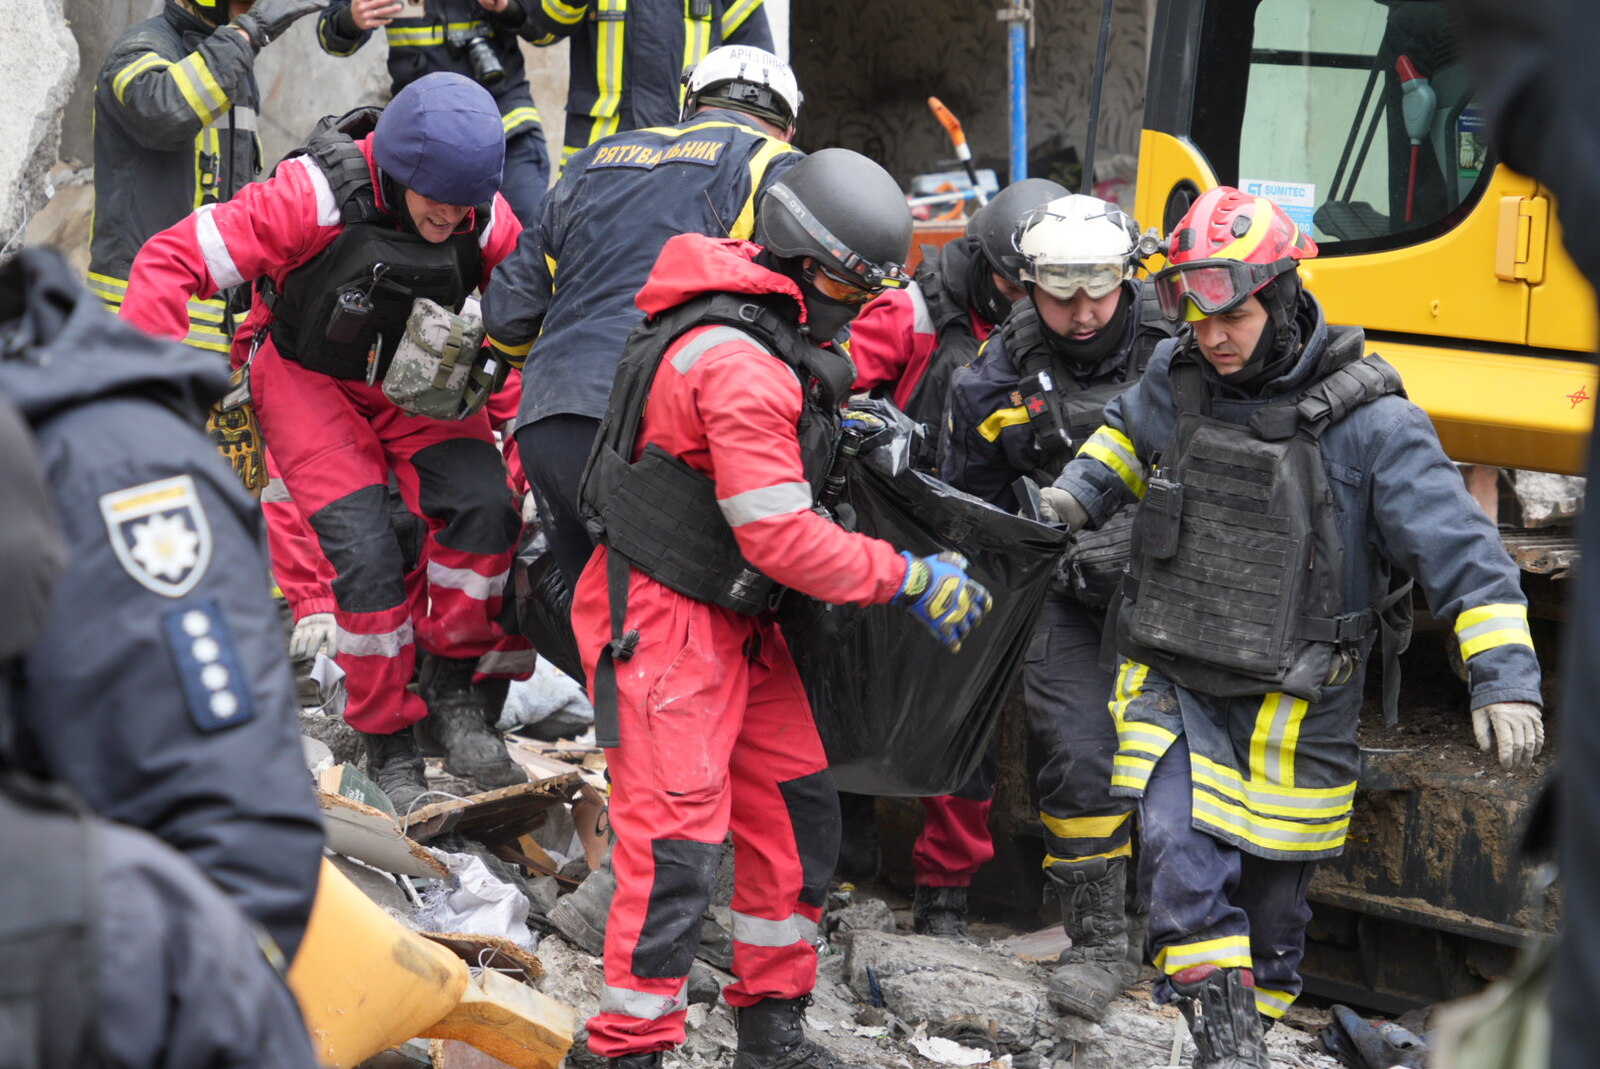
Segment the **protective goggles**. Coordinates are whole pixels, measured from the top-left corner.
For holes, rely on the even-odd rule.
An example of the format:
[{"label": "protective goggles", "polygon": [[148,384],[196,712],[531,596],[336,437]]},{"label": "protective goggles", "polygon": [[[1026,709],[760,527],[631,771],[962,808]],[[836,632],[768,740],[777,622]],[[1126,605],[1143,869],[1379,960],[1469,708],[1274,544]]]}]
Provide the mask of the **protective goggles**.
[{"label": "protective goggles", "polygon": [[818,285],[817,276],[822,276],[827,283],[818,286],[831,299],[847,305],[863,305],[878,295],[883,291],[864,288],[857,283],[843,277],[815,262],[810,280],[813,285]]},{"label": "protective goggles", "polygon": [[1080,292],[1087,293],[1091,299],[1098,300],[1112,294],[1130,274],[1129,266],[1123,261],[1111,262],[1077,263],[1042,263],[1022,272],[1022,277],[1036,285],[1052,296],[1064,301],[1070,301]]},{"label": "protective goggles", "polygon": [[1295,267],[1295,260],[1287,258],[1264,264],[1222,259],[1199,260],[1167,267],[1152,277],[1163,316],[1172,322],[1181,319],[1191,322],[1224,313],[1236,307],[1271,280]]},{"label": "protective goggles", "polygon": [[828,276],[850,287],[868,290],[875,294],[883,290],[904,288],[911,282],[901,263],[878,264],[869,261],[847,247],[813,214],[787,186],[780,182],[770,187],[770,193],[780,201],[806,233],[836,262],[833,266],[844,268],[845,275],[820,267]]}]

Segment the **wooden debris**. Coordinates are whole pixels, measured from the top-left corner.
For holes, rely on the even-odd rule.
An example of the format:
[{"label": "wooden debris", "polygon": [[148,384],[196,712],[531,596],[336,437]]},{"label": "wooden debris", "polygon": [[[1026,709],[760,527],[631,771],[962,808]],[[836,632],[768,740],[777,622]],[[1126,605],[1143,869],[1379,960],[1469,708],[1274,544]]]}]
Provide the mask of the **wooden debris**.
[{"label": "wooden debris", "polygon": [[448,868],[422,846],[405,835],[394,816],[342,795],[319,789],[318,796],[323,812],[328,847],[336,853],[355,858],[384,871],[404,875],[435,879],[448,878]]},{"label": "wooden debris", "polygon": [[493,847],[505,843],[512,843],[535,823],[540,814],[552,806],[571,803],[582,792],[579,773],[568,769],[561,774],[460,799],[450,799],[418,808],[411,814],[404,828],[411,837],[424,842],[450,831]]},{"label": "wooden debris", "polygon": [[471,967],[493,970],[514,975],[525,982],[530,982],[544,975],[544,970],[538,958],[528,950],[504,937],[480,934],[421,932],[422,936],[445,947],[455,953]]}]

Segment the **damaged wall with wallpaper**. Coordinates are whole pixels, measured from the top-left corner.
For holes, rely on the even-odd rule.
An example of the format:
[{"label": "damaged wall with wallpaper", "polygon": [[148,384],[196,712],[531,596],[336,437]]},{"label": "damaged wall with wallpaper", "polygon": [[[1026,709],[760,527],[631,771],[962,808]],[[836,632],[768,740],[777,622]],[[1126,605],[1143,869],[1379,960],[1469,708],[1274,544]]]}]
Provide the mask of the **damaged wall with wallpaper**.
[{"label": "damaged wall with wallpaper", "polygon": [[[796,143],[810,150],[834,144],[856,149],[882,162],[902,181],[954,159],[947,137],[929,111],[925,98],[936,95],[960,117],[980,166],[994,166],[1004,185],[1009,146],[1006,29],[994,16],[1000,0],[808,0],[792,9],[791,59],[806,97]],[[1034,46],[1029,54],[1028,122],[1031,159],[1070,146],[1082,158],[1101,8],[1100,0],[1043,0],[1035,4]],[[1143,106],[1147,19],[1145,0],[1115,0],[1097,153],[1099,161],[1136,153]]]}]

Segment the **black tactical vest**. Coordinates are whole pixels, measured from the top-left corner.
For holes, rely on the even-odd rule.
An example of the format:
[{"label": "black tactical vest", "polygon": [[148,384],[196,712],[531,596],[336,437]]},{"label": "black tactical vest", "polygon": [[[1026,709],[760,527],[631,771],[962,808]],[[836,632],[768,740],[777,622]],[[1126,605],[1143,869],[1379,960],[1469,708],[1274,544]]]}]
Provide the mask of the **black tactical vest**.
[{"label": "black tactical vest", "polygon": [[618,368],[608,406],[580,483],[581,510],[591,535],[636,568],[677,592],[751,616],[770,607],[779,588],[745,560],[717,504],[713,479],[652,444],[634,462],[639,427],[652,382],[668,347],[685,331],[702,325],[720,325],[741,331],[792,368],[808,390],[798,429],[804,471],[815,495],[828,471],[838,434],[839,404],[848,394],[854,371],[844,354],[814,346],[773,309],[775,298],[723,294],[695,300],[647,321],[631,334]]},{"label": "black tactical vest", "polygon": [[107,1063],[100,1045],[96,937],[99,906],[95,896],[102,876],[95,863],[97,836],[89,823],[45,786],[10,773],[0,772],[0,815],[10,863],[0,867],[0,983],[0,1069],[92,1069]]},{"label": "black tactical vest", "polygon": [[1218,696],[1260,695],[1280,691],[1312,702],[1321,699],[1324,687],[1346,683],[1378,632],[1376,608],[1342,613],[1346,559],[1320,449],[1321,434],[1355,409],[1387,395],[1403,393],[1399,374],[1378,356],[1362,359],[1356,346],[1352,358],[1298,397],[1263,406],[1245,426],[1210,418],[1203,374],[1192,349],[1175,355],[1171,373],[1178,418],[1172,447],[1149,482],[1135,522],[1132,571],[1125,579],[1117,624],[1118,652],[1197,692]]},{"label": "black tactical vest", "polygon": [[927,367],[906,402],[903,411],[926,430],[919,440],[918,455],[912,458],[913,466],[934,469],[940,432],[944,424],[950,383],[954,369],[971,364],[981,344],[972,332],[970,310],[951,288],[947,272],[932,266],[943,261],[938,251],[926,246],[914,278],[926,304],[935,336],[934,348]]},{"label": "black tactical vest", "polygon": [[355,140],[374,127],[380,108],[361,108],[340,117],[322,119],[306,145],[286,156],[308,155],[328,178],[341,214],[344,228],[326,248],[285,277],[281,288],[263,287],[275,315],[270,329],[279,352],[310,369],[341,379],[381,380],[400,340],[415,299],[428,298],[457,313],[478,284],[482,271],[481,235],[490,218],[492,205],[477,206],[473,227],[437,244],[397,227],[397,217],[379,209],[367,162]]}]

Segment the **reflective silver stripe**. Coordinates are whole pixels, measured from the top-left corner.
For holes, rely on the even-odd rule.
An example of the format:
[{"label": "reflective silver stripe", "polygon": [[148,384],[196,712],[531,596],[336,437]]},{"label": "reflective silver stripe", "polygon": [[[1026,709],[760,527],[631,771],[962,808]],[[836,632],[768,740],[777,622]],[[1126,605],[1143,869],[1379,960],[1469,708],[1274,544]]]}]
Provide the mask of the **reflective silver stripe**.
[{"label": "reflective silver stripe", "polygon": [[772,948],[789,946],[806,938],[798,921],[805,921],[811,934],[815,932],[816,925],[798,914],[779,920],[756,917],[733,910],[732,915],[732,937],[734,941],[749,945]]},{"label": "reflective silver stripe", "polygon": [[206,266],[218,290],[232,288],[244,281],[244,276],[239,271],[212,215],[215,205],[207,204],[196,210],[197,221],[196,225],[198,242]]},{"label": "reflective silver stripe", "polygon": [[912,302],[914,315],[913,331],[918,334],[934,334],[934,325],[924,296],[917,283],[913,282],[905,289]]},{"label": "reflective silver stripe", "polygon": [[431,584],[461,591],[478,601],[502,595],[509,572],[505,571],[492,576],[483,576],[469,569],[451,568],[434,561],[428,561],[427,576]]},{"label": "reflective silver stripe", "polygon": [[394,657],[406,646],[412,644],[414,639],[413,625],[407,621],[394,631],[380,634],[356,634],[336,625],[336,644],[340,655]]},{"label": "reflective silver stripe", "polygon": [[253,131],[257,130],[258,124],[257,113],[250,107],[239,104],[234,104],[231,109],[232,125],[235,130],[244,130]]},{"label": "reflective silver stripe", "polygon": [[727,326],[717,326],[704,331],[685,344],[671,359],[672,366],[682,374],[687,374],[704,353],[716,346],[735,341],[743,341],[763,352],[769,351],[743,331]]},{"label": "reflective silver stripe", "polygon": [[648,1020],[657,1020],[671,1013],[684,1011],[688,1008],[687,993],[687,978],[675,996],[666,996],[606,985],[599,1001],[598,1012],[602,1014],[610,1013]]},{"label": "reflective silver stripe", "polygon": [[532,672],[536,669],[537,654],[532,648],[517,650],[493,650],[478,657],[477,672],[494,675],[521,675]]},{"label": "reflective silver stripe", "polygon": [[491,197],[489,212],[489,218],[482,231],[479,240],[480,248],[485,249],[494,230],[496,219],[495,198]]},{"label": "reflective silver stripe", "polygon": [[736,528],[760,520],[807,510],[813,506],[809,483],[799,481],[758,488],[718,500],[718,506],[729,525]]},{"label": "reflective silver stripe", "polygon": [[338,204],[327,178],[322,169],[307,157],[301,156],[284,162],[288,164],[299,164],[305,172],[314,193],[317,213],[317,226],[332,226],[340,224],[342,219]]},{"label": "reflective silver stripe", "polygon": [[292,498],[283,480],[279,478],[272,478],[263,489],[260,499],[262,503],[292,503]]},{"label": "reflective silver stripe", "polygon": [[818,941],[820,932],[818,923],[800,914],[794,914],[791,918],[794,922],[802,939],[810,944]]}]

